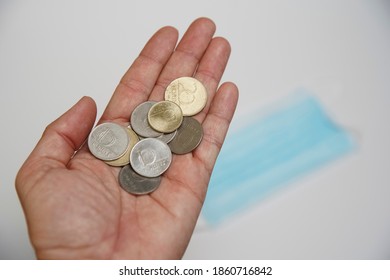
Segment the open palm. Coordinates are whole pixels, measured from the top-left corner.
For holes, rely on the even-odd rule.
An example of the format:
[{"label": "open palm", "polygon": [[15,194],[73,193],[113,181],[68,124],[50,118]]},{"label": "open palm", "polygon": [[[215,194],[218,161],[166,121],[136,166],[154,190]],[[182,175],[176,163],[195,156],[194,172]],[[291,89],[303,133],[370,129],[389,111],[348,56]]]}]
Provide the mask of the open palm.
[{"label": "open palm", "polygon": [[118,183],[119,168],[109,166],[92,156],[84,143],[94,124],[96,116],[96,105],[90,97],[84,97],[68,111],[48,126],[39,142],[18,173],[16,180],[16,186],[27,220],[30,237],[38,258],[65,259],[87,258],[92,259],[158,259],[181,258],[184,253],[190,239],[205,197],[210,176],[216,159],[223,142],[237,103],[238,91],[234,84],[228,83],[218,86],[230,54],[230,44],[223,38],[214,37],[215,25],[210,19],[201,18],[191,24],[179,43],[177,31],[171,27],[164,27],[155,33],[121,80],[99,122],[113,121],[127,126],[132,111],[139,104],[147,100],[162,101],[165,88],[173,79],[183,76],[194,76],[206,86],[209,95],[206,107],[195,118],[202,123],[204,134],[201,144],[191,153],[184,155],[174,155],[171,167],[164,173],[159,189],[148,195],[134,196],[121,189]]}]

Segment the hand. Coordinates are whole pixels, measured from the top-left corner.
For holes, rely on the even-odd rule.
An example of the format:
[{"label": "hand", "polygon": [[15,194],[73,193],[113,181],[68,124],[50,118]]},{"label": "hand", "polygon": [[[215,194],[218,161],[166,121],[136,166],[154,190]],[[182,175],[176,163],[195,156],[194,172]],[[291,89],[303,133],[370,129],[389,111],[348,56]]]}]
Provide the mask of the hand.
[{"label": "hand", "polygon": [[84,143],[92,128],[96,117],[96,105],[90,97],[84,97],[69,110],[47,127],[37,145],[21,168],[16,179],[16,188],[26,216],[31,241],[38,258],[60,259],[174,259],[182,257],[190,239],[204,200],[212,170],[226,134],[238,100],[238,88],[230,82],[218,86],[230,54],[230,45],[225,39],[214,37],[215,25],[210,19],[200,18],[192,23],[177,46],[178,33],[173,27],[164,27],[154,34],[119,83],[99,122],[113,121],[125,125],[129,122],[130,114],[137,105],[147,100],[162,101],[165,87],[174,79],[183,76],[194,76],[206,86],[209,94],[207,105],[195,118],[202,123],[205,135],[201,143],[192,153],[184,155],[174,155],[171,167],[164,173],[159,189],[148,195],[134,196],[121,189],[117,179],[120,168],[112,167],[93,157]]}]

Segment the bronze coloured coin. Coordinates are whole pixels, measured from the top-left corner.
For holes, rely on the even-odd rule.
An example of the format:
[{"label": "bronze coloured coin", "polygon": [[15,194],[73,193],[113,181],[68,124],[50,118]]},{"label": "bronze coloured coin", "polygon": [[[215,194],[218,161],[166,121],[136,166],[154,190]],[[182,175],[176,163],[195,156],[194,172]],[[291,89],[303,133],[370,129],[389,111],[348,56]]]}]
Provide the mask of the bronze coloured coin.
[{"label": "bronze coloured coin", "polygon": [[191,117],[184,117],[182,124],[177,131],[176,135],[171,142],[167,143],[173,154],[185,154],[190,152],[194,150],[200,143],[203,137],[203,129],[200,123],[195,119]]}]

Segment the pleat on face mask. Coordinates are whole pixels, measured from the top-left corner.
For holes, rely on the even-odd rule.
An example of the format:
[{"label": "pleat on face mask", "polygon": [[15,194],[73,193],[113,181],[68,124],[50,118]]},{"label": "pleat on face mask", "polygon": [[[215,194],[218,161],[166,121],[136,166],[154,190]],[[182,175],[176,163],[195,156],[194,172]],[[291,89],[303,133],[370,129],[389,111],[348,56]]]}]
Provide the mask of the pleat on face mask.
[{"label": "pleat on face mask", "polygon": [[259,119],[234,133],[227,138],[223,147],[212,175],[205,203],[201,213],[209,224],[217,224],[246,208],[254,204],[276,189],[299,177],[304,175],[329,162],[353,150],[355,146],[355,141],[347,131],[332,121],[325,112],[319,102],[314,96],[302,91],[287,100],[276,105]]}]

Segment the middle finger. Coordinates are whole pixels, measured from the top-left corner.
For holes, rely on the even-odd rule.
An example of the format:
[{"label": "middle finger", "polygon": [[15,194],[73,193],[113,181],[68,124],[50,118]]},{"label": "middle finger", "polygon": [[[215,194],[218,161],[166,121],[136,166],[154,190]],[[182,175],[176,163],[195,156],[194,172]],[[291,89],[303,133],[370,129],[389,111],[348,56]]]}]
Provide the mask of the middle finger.
[{"label": "middle finger", "polygon": [[205,18],[201,18],[194,21],[189,27],[184,35],[162,71],[150,96],[150,100],[158,101],[163,100],[164,91],[171,81],[182,76],[192,76],[196,70],[199,62],[211,41],[216,29],[215,24],[209,19]]}]

